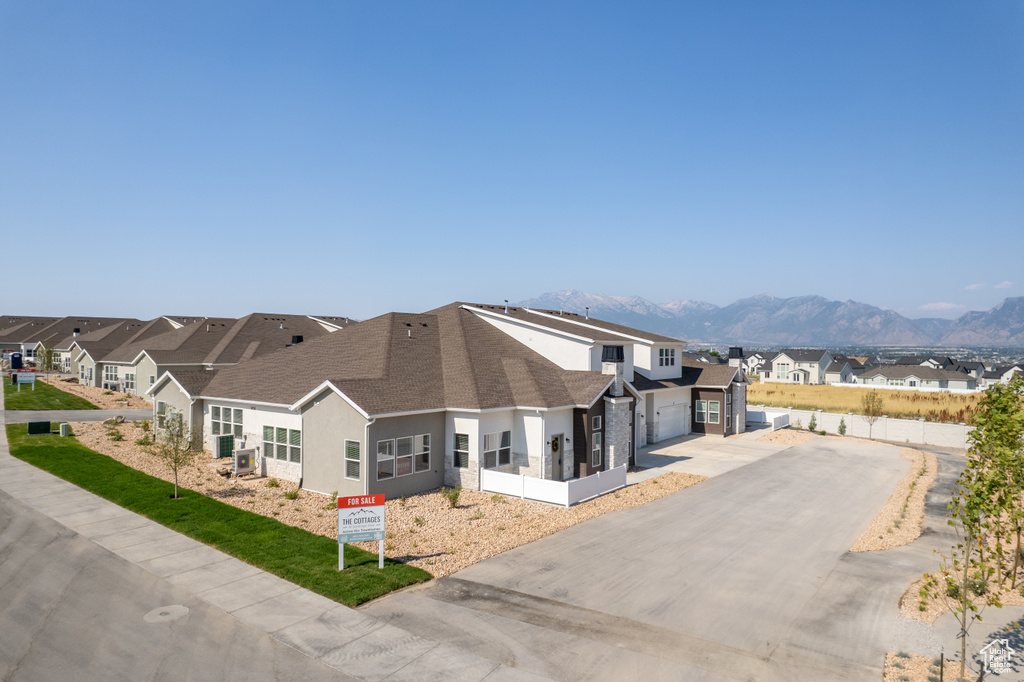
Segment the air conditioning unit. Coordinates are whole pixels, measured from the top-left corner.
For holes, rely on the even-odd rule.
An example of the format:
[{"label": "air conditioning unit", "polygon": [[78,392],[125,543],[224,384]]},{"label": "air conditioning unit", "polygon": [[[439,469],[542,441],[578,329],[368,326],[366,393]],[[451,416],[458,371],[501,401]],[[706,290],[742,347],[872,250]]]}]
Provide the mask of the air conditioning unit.
[{"label": "air conditioning unit", "polygon": [[60,423],[59,428],[59,432],[61,437],[65,437],[69,436],[70,432],[70,428],[68,423]]},{"label": "air conditioning unit", "polygon": [[255,473],[255,449],[233,450],[233,474],[237,476],[239,475]]}]

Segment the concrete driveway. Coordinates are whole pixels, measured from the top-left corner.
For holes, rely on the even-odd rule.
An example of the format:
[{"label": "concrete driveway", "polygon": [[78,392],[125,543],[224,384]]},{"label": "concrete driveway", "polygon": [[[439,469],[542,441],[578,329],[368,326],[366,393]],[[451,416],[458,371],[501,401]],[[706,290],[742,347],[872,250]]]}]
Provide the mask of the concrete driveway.
[{"label": "concrete driveway", "polygon": [[848,554],[847,550],[868,524],[910,466],[893,448],[859,441],[819,439],[759,458],[679,493],[633,509],[606,515],[498,556],[430,584],[394,594],[360,610],[418,634],[551,679],[819,680],[824,679],[879,680],[883,655],[891,641],[896,600],[919,569],[914,555]]}]

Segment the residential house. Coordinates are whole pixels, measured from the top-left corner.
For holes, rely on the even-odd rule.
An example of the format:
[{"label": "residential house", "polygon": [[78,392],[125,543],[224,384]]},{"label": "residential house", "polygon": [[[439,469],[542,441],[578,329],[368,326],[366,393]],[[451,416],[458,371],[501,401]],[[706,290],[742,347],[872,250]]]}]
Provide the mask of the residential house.
[{"label": "residential house", "polygon": [[[563,480],[629,464],[646,426],[637,416],[668,407],[690,415],[694,390],[716,391],[714,407],[699,393],[701,424],[709,424],[712,412],[718,416],[716,427],[736,429],[734,415],[745,421],[745,396],[736,399],[735,387],[746,387],[739,367],[722,366],[684,369],[679,363],[683,342],[581,316],[513,307],[455,303],[424,313],[389,313],[326,336],[210,373],[169,369],[150,390],[159,420],[169,409],[183,411],[192,426],[202,430],[208,449],[221,455],[243,447],[257,450],[266,474],[298,482],[305,489],[344,495],[382,493],[393,497],[435,488],[443,484],[479,488],[482,468],[553,480]],[[723,371],[723,377],[700,378],[708,371]],[[644,383],[643,393],[632,383]]]},{"label": "residential house", "polygon": [[0,333],[0,350],[11,350],[21,353],[24,361],[33,361],[37,349],[42,345],[52,348],[74,333],[75,328],[81,333],[99,330],[125,322],[126,318],[102,318],[80,317],[48,318],[14,318],[6,319],[25,320],[24,322],[16,323]]},{"label": "residential house", "polygon": [[809,384],[822,384],[826,382],[825,372],[833,362],[833,355],[828,350],[806,349],[783,349],[772,359],[770,372],[762,374],[765,381]]},{"label": "residential house", "polygon": [[229,366],[342,329],[349,323],[346,318],[255,313],[242,318],[206,318],[161,334],[131,341],[107,353],[101,358],[81,357],[80,373],[92,375],[91,385],[100,385],[104,382],[117,384],[124,391],[125,377],[131,376],[137,394],[144,394],[164,371],[173,368],[180,372],[216,369]]},{"label": "residential house", "polygon": [[868,385],[874,385],[904,387],[910,389],[920,388],[973,390],[977,388],[978,382],[973,376],[958,372],[933,368],[928,366],[916,365],[884,365],[866,371],[858,378],[857,383]]}]

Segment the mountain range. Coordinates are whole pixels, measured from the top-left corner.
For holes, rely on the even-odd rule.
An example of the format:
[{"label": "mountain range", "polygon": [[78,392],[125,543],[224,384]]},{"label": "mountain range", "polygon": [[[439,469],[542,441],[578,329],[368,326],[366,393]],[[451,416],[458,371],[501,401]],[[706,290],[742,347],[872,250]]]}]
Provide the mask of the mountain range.
[{"label": "mountain range", "polygon": [[954,320],[935,318],[910,319],[893,311],[854,301],[833,301],[817,295],[779,298],[766,293],[742,299],[723,307],[702,301],[676,299],[660,305],[637,296],[609,296],[568,289],[521,302],[521,306],[585,313],[588,307],[591,315],[601,319],[697,343],[723,343],[796,346],[1024,347],[1024,297],[1008,298],[988,311],[969,312]]}]

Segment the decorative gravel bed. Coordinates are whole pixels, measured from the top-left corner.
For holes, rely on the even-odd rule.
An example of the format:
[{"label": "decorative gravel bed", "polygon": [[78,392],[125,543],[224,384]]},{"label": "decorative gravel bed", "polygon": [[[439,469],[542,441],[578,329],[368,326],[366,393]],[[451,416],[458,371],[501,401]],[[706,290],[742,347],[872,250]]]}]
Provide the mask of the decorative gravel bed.
[{"label": "decorative gravel bed", "polygon": [[57,376],[40,376],[39,379],[68,393],[84,398],[98,407],[105,410],[128,409],[144,409],[151,407],[152,403],[138,396],[124,393],[114,393],[107,391],[103,388],[81,385],[73,381],[67,381]]},{"label": "decorative gravel bed", "polygon": [[856,552],[885,550],[909,544],[919,537],[924,516],[925,496],[937,477],[937,460],[934,454],[908,448],[901,448],[899,454],[901,458],[911,461],[912,465],[905,477],[899,482],[888,500],[859,539],[853,545],[849,551]]},{"label": "decorative gravel bed", "polygon": [[[912,655],[901,652],[889,651],[885,657],[883,672],[883,682],[929,682],[930,678],[939,679],[939,667],[938,656],[934,659],[921,655]],[[959,664],[949,659],[945,659],[944,680],[955,680],[959,672]],[[968,680],[976,679],[968,673]]]},{"label": "decorative gravel bed", "polygon": [[[387,529],[386,556],[423,568],[436,576],[444,576],[495,555],[605,513],[642,505],[703,481],[706,477],[681,473],[668,473],[567,509],[546,504],[463,490],[457,508],[451,508],[439,489],[386,502]],[[216,473],[217,466],[228,466],[230,460],[214,461],[209,453],[198,454],[195,465],[179,473],[179,484],[238,507],[276,518],[281,522],[330,537],[337,537],[336,502],[328,496],[299,490],[291,483],[282,480],[277,487],[270,486],[272,479],[252,477],[226,479]],[[95,423],[72,423],[73,432],[83,445],[146,473],[171,482],[171,472],[144,446],[135,443],[149,433],[131,422],[119,426],[122,440],[112,441],[106,426]],[[355,543],[362,548],[376,553],[377,543]],[[296,499],[288,499],[285,494],[297,494]]]}]

